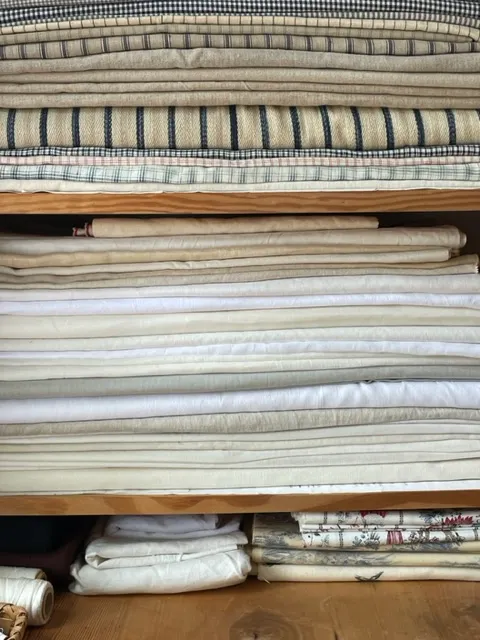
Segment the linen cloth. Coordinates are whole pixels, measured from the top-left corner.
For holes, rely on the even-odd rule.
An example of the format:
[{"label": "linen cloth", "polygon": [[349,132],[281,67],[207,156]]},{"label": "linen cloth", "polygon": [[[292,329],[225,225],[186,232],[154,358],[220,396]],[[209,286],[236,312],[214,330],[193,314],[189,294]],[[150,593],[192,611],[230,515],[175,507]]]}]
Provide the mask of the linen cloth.
[{"label": "linen cloth", "polygon": [[374,568],[341,566],[342,567],[290,565],[258,565],[258,579],[269,582],[282,581],[305,582],[367,582],[390,581],[430,580],[480,581],[480,571],[476,568],[463,567],[411,566],[375,566]]},{"label": "linen cloth", "polygon": [[240,516],[220,518],[222,517],[212,514],[196,515],[146,516],[114,516],[108,519],[103,533],[108,537],[119,538],[130,538],[150,540],[168,540],[172,538],[177,540],[215,536],[220,536],[239,530],[240,522]]},{"label": "linen cloth", "polygon": [[401,527],[405,525],[419,527],[445,528],[466,525],[480,524],[480,510],[464,509],[448,509],[432,510],[397,510],[375,511],[327,512],[295,512],[291,515],[298,523],[301,530],[305,530],[314,527],[318,529],[325,527],[372,527],[397,526]]},{"label": "linen cloth", "polygon": [[239,550],[218,553],[199,558],[172,563],[161,563],[150,566],[131,567],[114,569],[99,570],[78,561],[72,566],[71,573],[74,580],[69,589],[77,595],[123,594],[138,593],[177,593],[227,587],[241,583],[245,580],[250,570],[250,560],[243,550]]},{"label": "linen cloth", "polygon": [[273,411],[277,412],[310,409],[405,407],[446,408],[450,407],[480,409],[479,383],[470,381],[403,381],[399,382],[381,382],[323,386],[284,390],[236,392],[226,392],[222,394],[200,394],[118,397],[114,403],[105,398],[91,398],[79,399],[73,404],[69,398],[37,399],[28,401],[0,400],[0,424],[22,424],[36,422],[66,422],[70,421],[135,418],[145,418],[159,416],[178,416],[220,413],[229,413]]}]

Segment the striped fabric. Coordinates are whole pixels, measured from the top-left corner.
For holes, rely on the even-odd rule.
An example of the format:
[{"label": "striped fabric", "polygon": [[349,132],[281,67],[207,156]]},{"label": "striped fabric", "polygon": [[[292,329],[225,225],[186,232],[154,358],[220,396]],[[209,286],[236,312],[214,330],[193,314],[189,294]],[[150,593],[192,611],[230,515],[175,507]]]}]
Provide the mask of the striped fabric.
[{"label": "striped fabric", "polygon": [[283,35],[267,34],[251,34],[165,33],[154,34],[131,35],[71,40],[60,40],[56,42],[43,42],[0,46],[0,60],[52,59],[82,57],[107,53],[164,49],[191,49],[195,48],[274,49],[342,53],[368,55],[417,56],[480,52],[480,42],[451,42],[428,40],[381,38],[376,39],[370,38]]},{"label": "striped fabric", "polygon": [[436,181],[440,180],[451,181],[479,182],[480,178],[480,162],[469,164],[378,167],[350,167],[280,166],[239,168],[190,166],[186,167],[141,165],[141,166],[88,167],[41,165],[36,166],[0,165],[0,180],[54,180],[95,183],[143,183],[171,185],[192,185],[213,184],[236,185],[308,182],[374,181],[411,180]]},{"label": "striped fabric", "polygon": [[480,20],[480,6],[478,2],[469,0],[142,0],[122,0],[115,2],[77,2],[70,4],[42,5],[9,7],[0,10],[0,23],[4,25],[26,24],[40,22],[109,17],[147,16],[165,13],[178,14],[213,14],[276,15],[317,16],[321,15],[355,17],[397,17],[422,19],[434,15],[443,15],[450,21],[464,24]]},{"label": "striped fabric", "polygon": [[109,108],[39,109],[0,109],[0,147],[12,150],[33,147],[89,147],[155,149],[226,149],[236,151],[246,149],[345,149],[357,151],[389,150],[411,146],[421,147],[464,144],[480,144],[480,110],[436,110],[339,107],[275,107],[269,106],[249,107],[232,106],[228,107]]}]

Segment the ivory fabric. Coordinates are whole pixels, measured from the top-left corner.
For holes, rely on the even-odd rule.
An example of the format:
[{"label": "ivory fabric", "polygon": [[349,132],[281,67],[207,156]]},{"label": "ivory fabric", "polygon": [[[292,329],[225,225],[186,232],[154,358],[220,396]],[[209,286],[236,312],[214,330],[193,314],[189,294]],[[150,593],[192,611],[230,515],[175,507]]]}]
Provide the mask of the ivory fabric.
[{"label": "ivory fabric", "polygon": [[153,417],[158,416],[179,416],[203,414],[302,410],[311,409],[405,407],[456,408],[480,409],[480,398],[476,397],[480,383],[469,381],[400,381],[396,382],[380,382],[308,387],[286,390],[235,392],[226,392],[222,394],[202,394],[118,397],[114,404],[106,398],[85,398],[72,403],[68,398],[38,399],[28,401],[0,400],[0,424],[22,424],[36,422],[59,422]]},{"label": "ivory fabric", "polygon": [[105,526],[104,533],[107,537],[143,540],[169,540],[173,538],[177,540],[188,539],[198,539],[213,536],[220,536],[239,530],[240,522],[240,516],[222,518],[214,514],[195,515],[147,516],[113,516],[109,518]]},{"label": "ivory fabric", "polygon": [[457,526],[467,526],[480,525],[480,509],[447,509],[439,511],[426,509],[424,510],[403,510],[332,512],[293,512],[292,516],[298,523],[302,531],[312,528],[314,530],[333,527],[343,528],[364,527],[420,527],[447,528]]},{"label": "ivory fabric", "polygon": [[72,566],[71,574],[75,581],[70,585],[70,590],[77,595],[105,595],[143,593],[177,593],[227,587],[241,583],[245,580],[250,570],[250,562],[246,553],[239,549],[234,551],[222,552],[182,562],[170,563],[161,563],[149,566],[136,567],[133,572],[131,567],[100,571],[78,561]]},{"label": "ivory fabric", "polygon": [[378,565],[374,567],[323,566],[277,565],[258,565],[258,579],[269,582],[283,581],[304,582],[367,582],[390,581],[435,580],[474,581],[480,581],[480,571],[476,568],[451,566],[447,567],[429,566],[400,566]]},{"label": "ivory fabric", "polygon": [[89,542],[85,550],[85,561],[87,565],[102,571],[130,567],[133,571],[135,567],[193,560],[204,556],[236,550],[239,546],[247,543],[247,536],[241,530],[230,533],[225,533],[220,536],[194,537],[179,540],[176,536],[163,540],[141,540],[134,537],[126,540],[114,538],[104,534],[100,537],[96,538]]},{"label": "ivory fabric", "polygon": [[251,330],[326,327],[377,326],[379,322],[385,326],[421,326],[437,324],[440,312],[442,321],[452,326],[477,326],[480,315],[477,309],[463,308],[460,314],[457,308],[449,307],[389,305],[368,307],[342,306],[342,314],[325,307],[297,309],[289,309],[287,313],[280,309],[204,312],[188,315],[182,314],[152,315],[98,316],[16,316],[0,316],[0,333],[3,338],[68,338],[115,337],[131,335],[170,335],[180,333],[209,333],[230,330]]}]

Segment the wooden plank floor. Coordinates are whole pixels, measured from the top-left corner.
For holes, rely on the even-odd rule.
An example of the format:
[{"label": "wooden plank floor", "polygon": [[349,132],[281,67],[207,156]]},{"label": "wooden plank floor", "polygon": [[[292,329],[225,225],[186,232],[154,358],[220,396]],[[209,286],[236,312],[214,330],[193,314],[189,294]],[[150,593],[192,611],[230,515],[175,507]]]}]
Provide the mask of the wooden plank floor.
[{"label": "wooden plank floor", "polygon": [[167,596],[84,597],[62,594],[58,596],[54,616],[47,627],[29,630],[28,640],[125,640],[139,639],[186,640],[474,640],[480,638],[480,583],[454,582],[411,582],[366,584],[350,583],[311,584],[291,583],[264,584],[251,577],[244,585],[223,590]]}]

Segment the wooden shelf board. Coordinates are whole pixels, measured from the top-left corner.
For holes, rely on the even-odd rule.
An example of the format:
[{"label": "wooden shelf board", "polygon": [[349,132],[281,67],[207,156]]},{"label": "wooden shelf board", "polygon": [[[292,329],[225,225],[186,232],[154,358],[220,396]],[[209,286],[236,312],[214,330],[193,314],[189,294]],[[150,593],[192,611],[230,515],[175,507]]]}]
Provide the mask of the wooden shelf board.
[{"label": "wooden shelf board", "polygon": [[200,213],[216,214],[229,213],[233,214],[290,213],[341,213],[465,211],[480,211],[480,190],[447,190],[433,189],[428,190],[373,191],[353,192],[219,193],[111,194],[52,194],[44,193],[26,194],[6,193],[0,194],[0,214],[159,214]]},{"label": "wooden shelf board", "polygon": [[437,640],[472,639],[480,637],[480,583],[469,582],[281,583],[267,584],[250,577],[244,584],[219,590],[162,596],[151,595],[82,597],[69,594],[58,594],[53,616],[48,626],[37,628],[30,627],[28,640],[119,640],[165,638],[169,640],[398,640]]},{"label": "wooden shelf board", "polygon": [[329,494],[273,494],[173,495],[129,495],[107,494],[50,495],[24,495],[0,496],[0,515],[95,515],[132,514],[207,513],[246,513],[263,512],[368,510],[395,509],[471,508],[480,507],[480,490],[451,490]]}]

